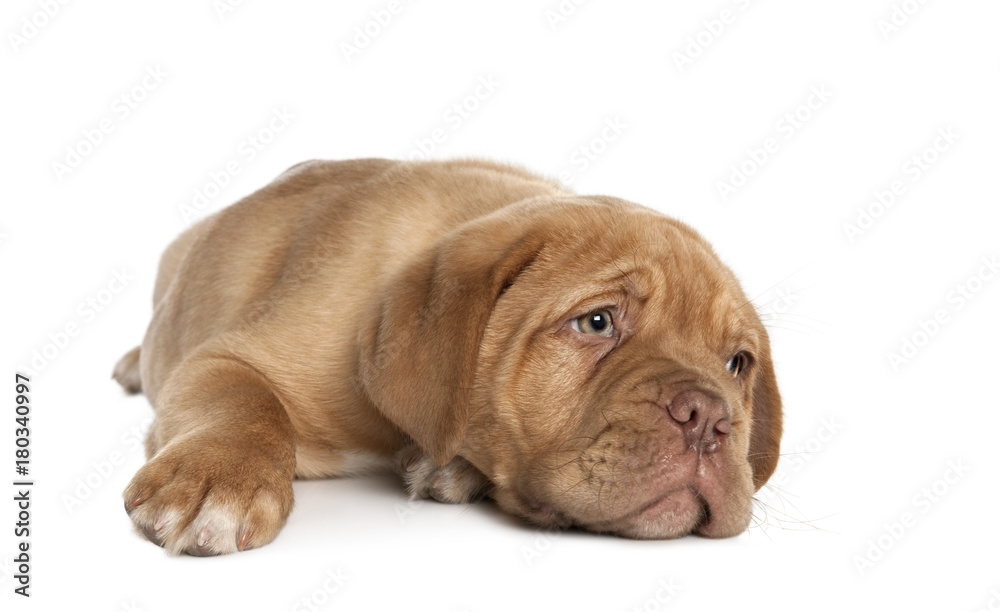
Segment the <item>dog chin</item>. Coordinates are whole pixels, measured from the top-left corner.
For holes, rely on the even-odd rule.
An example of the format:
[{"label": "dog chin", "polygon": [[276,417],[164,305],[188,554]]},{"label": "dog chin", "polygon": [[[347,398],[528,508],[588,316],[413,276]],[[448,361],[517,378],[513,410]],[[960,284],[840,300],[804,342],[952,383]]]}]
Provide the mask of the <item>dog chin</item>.
[{"label": "dog chin", "polygon": [[523,517],[532,523],[541,527],[553,529],[573,527],[597,533],[606,533],[633,539],[673,539],[693,534],[713,538],[731,537],[746,531],[750,521],[750,508],[734,507],[722,500],[709,501],[693,483],[673,488],[650,499],[648,493],[643,491],[647,500],[625,514],[611,519],[583,520],[573,517],[571,513],[560,509],[556,504],[527,502],[523,497],[493,493],[496,501],[506,511]]},{"label": "dog chin", "polygon": [[684,486],[670,490],[642,504],[625,515],[612,519],[577,523],[582,529],[602,533],[611,533],[619,536],[637,539],[671,539],[685,536],[693,532],[710,517],[707,503],[692,486]]}]

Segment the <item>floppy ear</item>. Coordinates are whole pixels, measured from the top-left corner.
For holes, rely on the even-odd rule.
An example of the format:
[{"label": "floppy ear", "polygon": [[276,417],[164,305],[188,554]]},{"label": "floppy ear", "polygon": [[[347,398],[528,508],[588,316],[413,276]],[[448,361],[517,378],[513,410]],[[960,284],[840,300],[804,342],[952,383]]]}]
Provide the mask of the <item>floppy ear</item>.
[{"label": "floppy ear", "polygon": [[493,214],[466,224],[449,233],[403,268],[383,289],[381,301],[365,323],[360,336],[360,383],[376,407],[387,419],[399,427],[440,465],[444,465],[456,455],[465,435],[469,412],[468,402],[477,367],[480,342],[496,301],[522,270],[529,266],[541,249],[541,239],[528,234],[527,215]]},{"label": "floppy ear", "polygon": [[775,471],[780,455],[780,441],[782,433],[782,405],[770,353],[769,342],[765,330],[762,344],[763,349],[757,357],[758,368],[754,376],[754,384],[752,392],[752,412],[750,442],[748,457],[752,470],[755,490],[759,490]]}]

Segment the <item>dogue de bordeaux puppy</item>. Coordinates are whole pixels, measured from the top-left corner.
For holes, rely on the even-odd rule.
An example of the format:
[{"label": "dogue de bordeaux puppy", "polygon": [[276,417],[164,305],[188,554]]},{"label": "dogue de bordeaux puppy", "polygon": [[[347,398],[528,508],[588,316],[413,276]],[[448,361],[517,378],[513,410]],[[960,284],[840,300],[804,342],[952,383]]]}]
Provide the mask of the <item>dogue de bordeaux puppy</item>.
[{"label": "dogue de bordeaux puppy", "polygon": [[645,207],[609,196],[581,196],[517,167],[475,160],[416,162],[366,159],[306,162],[292,167],[268,186],[193,226],[173,242],[162,256],[154,291],[154,313],[144,341],[120,360],[113,375],[128,391],[146,393],[157,414],[146,443],[147,461],[124,491],[125,507],[138,531],[170,552],[209,556],[262,546],[275,538],[293,507],[292,479],[353,475],[380,469],[397,469],[412,495],[458,504],[489,496],[501,509],[540,526],[575,527],[633,538],[726,537],[741,533],[750,523],[752,495],[770,478],[779,457],[782,411],[765,328],[734,276],[700,235],[686,225]]}]

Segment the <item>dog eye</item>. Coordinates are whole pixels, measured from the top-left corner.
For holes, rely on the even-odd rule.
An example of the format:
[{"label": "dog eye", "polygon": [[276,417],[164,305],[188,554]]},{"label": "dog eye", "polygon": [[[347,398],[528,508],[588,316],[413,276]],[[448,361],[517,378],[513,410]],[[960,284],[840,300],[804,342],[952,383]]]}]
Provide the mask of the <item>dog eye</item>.
[{"label": "dog eye", "polygon": [[574,320],[572,326],[574,330],[581,333],[606,337],[610,337],[614,331],[613,319],[608,309],[602,309],[587,314]]},{"label": "dog eye", "polygon": [[741,351],[733,356],[726,364],[726,369],[735,377],[739,376],[746,368],[749,364],[749,358],[747,354]]}]

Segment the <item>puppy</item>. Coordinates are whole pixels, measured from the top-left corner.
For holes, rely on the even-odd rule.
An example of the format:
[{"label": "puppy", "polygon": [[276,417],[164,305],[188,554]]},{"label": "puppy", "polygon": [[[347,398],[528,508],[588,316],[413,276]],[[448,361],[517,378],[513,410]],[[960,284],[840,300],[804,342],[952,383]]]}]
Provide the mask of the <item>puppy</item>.
[{"label": "puppy", "polygon": [[766,331],[736,279],[694,229],[654,211],[613,197],[577,195],[519,168],[482,161],[410,162],[369,159],[298,164],[259,191],[190,228],[166,249],[154,289],[154,316],[143,341],[116,365],[114,376],[128,391],[144,391],[157,413],[146,443],[147,461],[124,491],[125,508],[139,531],[174,554],[211,555],[259,547],[275,538],[293,506],[292,479],[333,477],[395,467],[414,496],[462,503],[488,495],[504,510],[540,526],[571,526],[633,538],[722,537],[737,535],[749,526],[752,495],[770,477],[778,460],[782,413]]}]

